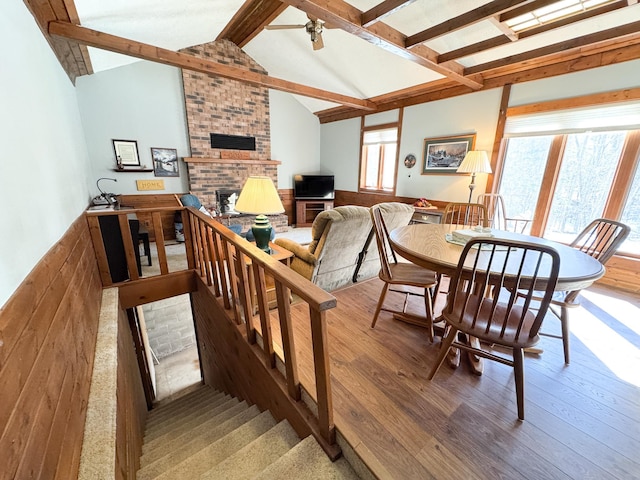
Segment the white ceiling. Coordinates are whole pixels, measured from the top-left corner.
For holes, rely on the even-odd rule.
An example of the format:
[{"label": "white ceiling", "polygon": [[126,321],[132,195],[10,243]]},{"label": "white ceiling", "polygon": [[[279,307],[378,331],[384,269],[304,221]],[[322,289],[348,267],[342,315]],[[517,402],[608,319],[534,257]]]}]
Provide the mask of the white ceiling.
[{"label": "white ceiling", "polygon": [[[367,98],[443,78],[438,74],[417,64],[399,57],[339,29],[325,29],[323,36],[325,48],[314,52],[308,34],[302,28],[293,30],[263,30],[245,46],[244,50],[273,76],[291,81],[358,98]],[[86,27],[138,41],[173,50],[214,41],[242,4],[242,0],[111,0],[75,0],[81,24]],[[616,26],[640,20],[640,3],[613,12],[460,59],[459,64],[469,67]],[[474,0],[417,0],[382,21],[408,36],[490,2]],[[501,33],[497,26],[486,20],[426,42],[427,47],[442,53],[497,36]],[[90,48],[93,70],[97,72],[134,62],[138,59]],[[289,6],[272,24],[305,24],[307,14]],[[328,102],[302,97],[297,98],[313,112],[337,106]],[[382,0],[350,0],[352,5],[364,11],[377,4]]]}]

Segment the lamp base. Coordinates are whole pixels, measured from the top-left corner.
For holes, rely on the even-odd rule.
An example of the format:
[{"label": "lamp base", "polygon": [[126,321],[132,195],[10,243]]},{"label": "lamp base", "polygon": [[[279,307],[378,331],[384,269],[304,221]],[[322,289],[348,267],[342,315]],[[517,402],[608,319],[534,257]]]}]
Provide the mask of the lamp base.
[{"label": "lamp base", "polygon": [[272,227],[267,216],[262,214],[257,216],[256,217],[255,222],[252,228],[252,232],[254,236],[255,240],[256,246],[267,253],[271,254],[271,250],[269,246],[269,242],[271,238],[272,231]]}]

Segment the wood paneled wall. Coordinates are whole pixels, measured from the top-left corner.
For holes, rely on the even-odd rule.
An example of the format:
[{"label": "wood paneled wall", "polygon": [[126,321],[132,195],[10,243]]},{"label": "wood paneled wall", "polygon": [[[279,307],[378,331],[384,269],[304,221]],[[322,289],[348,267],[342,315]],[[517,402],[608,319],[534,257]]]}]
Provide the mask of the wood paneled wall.
[{"label": "wood paneled wall", "polygon": [[[395,202],[406,203],[411,205],[418,199],[413,197],[405,197],[392,195],[372,193],[363,193],[340,190],[336,190],[334,202],[335,206],[354,205],[358,205],[366,207],[370,207],[376,204],[386,202]],[[430,203],[439,208],[444,208],[448,202],[428,199]]]},{"label": "wood paneled wall", "polygon": [[285,213],[288,218],[288,224],[290,225],[294,224],[295,216],[295,202],[293,189],[278,189],[278,193],[285,209]]},{"label": "wood paneled wall", "polygon": [[142,450],[145,422],[147,414],[147,407],[133,341],[131,331],[125,310],[120,307],[118,318],[117,356],[118,354],[117,377],[116,458],[116,479],[134,479],[139,466],[139,462]]},{"label": "wood paneled wall", "polygon": [[77,476],[94,355],[102,289],[94,252],[85,217],[81,215],[71,226],[62,238],[40,261],[0,311],[0,478],[54,478],[69,479]]},{"label": "wood paneled wall", "polygon": [[260,360],[264,354],[257,345],[251,346],[246,341],[244,327],[240,327],[229,317],[222,304],[213,294],[209,287],[198,277],[198,290],[192,294],[193,310],[205,383],[258,406],[262,410],[269,409],[277,420],[286,418],[302,438],[312,433],[307,419],[313,415],[299,402],[294,402],[286,391],[286,384],[277,382],[275,376],[280,374],[276,371],[268,369]]}]

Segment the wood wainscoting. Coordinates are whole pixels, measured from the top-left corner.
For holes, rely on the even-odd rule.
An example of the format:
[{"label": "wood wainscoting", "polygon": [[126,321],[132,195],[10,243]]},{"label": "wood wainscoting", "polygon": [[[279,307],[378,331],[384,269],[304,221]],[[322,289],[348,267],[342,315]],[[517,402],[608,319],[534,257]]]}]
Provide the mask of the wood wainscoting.
[{"label": "wood wainscoting", "polygon": [[84,213],[74,222],[63,236],[43,257],[0,311],[0,432],[0,478],[77,478],[94,356],[102,289],[96,258]]},{"label": "wood wainscoting", "polygon": [[[340,190],[336,190],[334,202],[335,206],[354,205],[358,205],[366,207],[370,207],[376,204],[386,202],[396,202],[405,203],[411,205],[418,199],[414,197],[407,197],[378,193],[365,193]],[[439,208],[444,208],[448,202],[444,201],[435,200],[428,198],[429,202],[433,205]]]}]

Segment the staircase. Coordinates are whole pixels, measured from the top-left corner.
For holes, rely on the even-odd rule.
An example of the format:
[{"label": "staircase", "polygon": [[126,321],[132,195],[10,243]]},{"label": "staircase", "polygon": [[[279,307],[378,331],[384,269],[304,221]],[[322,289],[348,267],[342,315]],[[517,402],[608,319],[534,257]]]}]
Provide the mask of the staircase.
[{"label": "staircase", "polygon": [[307,479],[359,479],[344,457],[332,463],[312,435],[301,441],[286,420],[277,423],[269,411],[261,412],[255,407],[203,385],[195,390],[171,402],[154,409],[148,417],[140,466],[137,476],[137,480],[166,479],[280,479],[284,478]]}]

